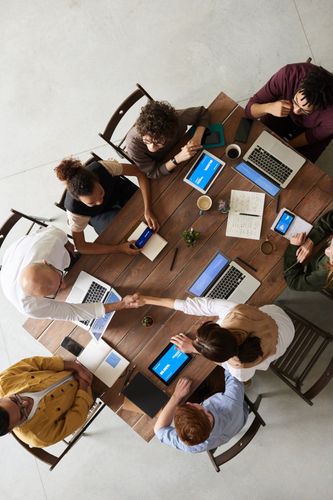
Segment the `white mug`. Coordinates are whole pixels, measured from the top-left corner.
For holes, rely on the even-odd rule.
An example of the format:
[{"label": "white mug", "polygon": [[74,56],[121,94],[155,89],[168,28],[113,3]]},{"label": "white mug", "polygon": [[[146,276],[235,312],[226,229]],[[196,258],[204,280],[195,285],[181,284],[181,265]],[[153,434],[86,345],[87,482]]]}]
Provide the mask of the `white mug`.
[{"label": "white mug", "polygon": [[235,144],[231,144],[229,145],[228,145],[225,151],[226,154],[229,159],[233,160],[239,158],[241,155],[241,149],[239,145]]},{"label": "white mug", "polygon": [[210,209],[212,205],[212,200],[209,196],[205,195],[201,195],[197,200],[197,207],[199,208],[199,212],[201,216],[202,214]]}]

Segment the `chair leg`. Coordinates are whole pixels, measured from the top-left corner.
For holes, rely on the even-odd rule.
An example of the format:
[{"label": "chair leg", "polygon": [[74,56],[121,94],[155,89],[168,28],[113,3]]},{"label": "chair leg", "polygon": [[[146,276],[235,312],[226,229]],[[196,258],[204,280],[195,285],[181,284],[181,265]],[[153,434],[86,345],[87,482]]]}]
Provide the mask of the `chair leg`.
[{"label": "chair leg", "polygon": [[244,398],[251,411],[253,412],[260,422],[262,426],[265,426],[266,424],[259,413],[258,410],[262,397],[263,396],[259,395],[254,403],[250,400],[246,394],[245,393]]}]

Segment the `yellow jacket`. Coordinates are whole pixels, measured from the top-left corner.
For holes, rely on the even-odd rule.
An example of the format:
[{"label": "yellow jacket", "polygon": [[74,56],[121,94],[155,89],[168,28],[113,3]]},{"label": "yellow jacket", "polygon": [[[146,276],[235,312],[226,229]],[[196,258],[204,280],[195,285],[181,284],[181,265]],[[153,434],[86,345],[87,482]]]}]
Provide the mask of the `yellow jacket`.
[{"label": "yellow jacket", "polygon": [[[15,434],[23,441],[33,447],[45,447],[57,443],[75,431],[85,422],[89,409],[93,402],[91,391],[87,392],[78,388],[78,381],[70,380],[49,393],[41,400],[35,413],[31,420],[21,426],[14,429]],[[7,397],[15,393],[28,392],[38,392],[48,387],[69,375],[70,371],[64,371],[64,361],[59,357],[36,357],[22,360],[0,373],[0,397]]]}]

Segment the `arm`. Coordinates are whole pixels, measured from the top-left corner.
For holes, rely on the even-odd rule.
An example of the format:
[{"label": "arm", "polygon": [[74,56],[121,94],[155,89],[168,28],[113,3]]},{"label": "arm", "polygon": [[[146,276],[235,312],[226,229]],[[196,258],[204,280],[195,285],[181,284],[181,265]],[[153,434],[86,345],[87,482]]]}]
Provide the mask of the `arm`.
[{"label": "arm", "polygon": [[1,378],[5,381],[8,376],[20,374],[28,372],[42,371],[47,370],[58,372],[64,370],[64,362],[62,358],[58,356],[51,357],[37,356],[32,357],[23,359],[11,366],[7,369],[1,373]]},{"label": "arm", "polygon": [[170,426],[173,420],[177,406],[187,397],[190,391],[191,385],[191,380],[186,378],[180,378],[176,386],[175,390],[173,394],[166,405],[162,410],[155,424],[154,428],[154,432],[157,433],[161,428]]},{"label": "arm", "polygon": [[84,231],[76,232],[72,231],[73,238],[75,246],[79,253],[84,254],[92,254],[96,255],[107,254],[123,253],[129,255],[136,255],[141,251],[131,247],[134,242],[126,242],[114,245],[108,244],[104,244],[96,242],[88,242],[85,240]]},{"label": "arm", "polygon": [[308,236],[312,241],[316,245],[330,236],[333,235],[333,209],[319,218],[317,222],[315,223]]},{"label": "arm", "polygon": [[284,277],[289,287],[289,288],[300,291],[319,291],[325,286],[327,278],[328,268],[326,275],[323,269],[319,269],[312,272],[306,273],[302,264],[298,263],[296,254],[298,249],[298,246],[290,244],[287,249],[284,256]]},{"label": "arm", "polygon": [[[244,385],[241,380],[233,376],[226,368],[225,373],[225,387],[224,396],[234,400],[235,401],[240,402],[241,406],[243,405],[244,395]],[[252,369],[247,369],[251,372]],[[252,374],[251,376],[248,378],[251,378]]]}]

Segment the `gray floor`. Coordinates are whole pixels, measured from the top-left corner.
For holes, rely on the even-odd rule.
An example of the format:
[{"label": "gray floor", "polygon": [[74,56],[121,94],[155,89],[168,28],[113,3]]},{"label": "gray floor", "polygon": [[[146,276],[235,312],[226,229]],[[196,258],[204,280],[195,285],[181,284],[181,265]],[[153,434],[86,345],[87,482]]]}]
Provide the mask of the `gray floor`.
[{"label": "gray floor", "polygon": [[[0,97],[1,101],[0,222],[6,218],[10,207],[55,217],[60,215],[53,205],[63,188],[55,179],[52,169],[62,157],[72,154],[84,158],[91,149],[106,157],[109,152],[97,135],[118,103],[139,81],[157,98],[167,99],[177,106],[208,104],[221,89],[242,103],[276,70],[286,63],[302,61],[311,56],[316,64],[333,69],[332,34],[333,3],[329,0],[182,0],[111,0],[30,0],[1,1],[0,38]],[[245,451],[216,475],[205,455],[187,456],[152,441],[149,445],[144,442],[110,411],[105,410],[94,426],[94,434],[81,441],[53,473],[18,448],[10,437],[1,438],[1,478],[0,493],[2,498],[36,500],[111,499],[192,499],[307,500],[332,498],[332,406],[333,384],[327,387],[310,408],[269,372],[257,374],[250,392],[264,394],[262,413],[268,424]],[[0,370],[24,356],[45,352],[21,329],[23,319],[0,295]],[[285,292],[282,298],[301,312],[318,320],[323,327],[333,332],[331,303],[317,294],[296,294]],[[333,157],[332,148],[318,161],[322,168],[330,172]],[[58,218],[56,222],[62,225],[64,219]]]}]

